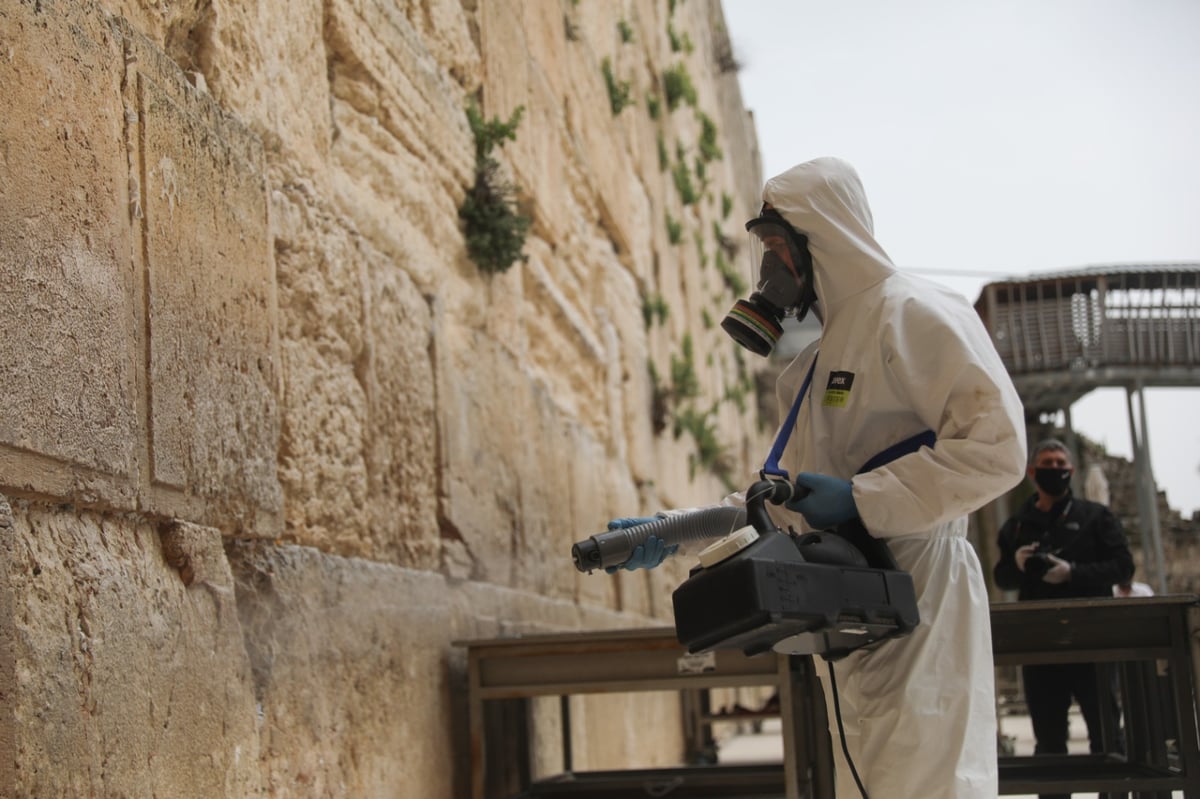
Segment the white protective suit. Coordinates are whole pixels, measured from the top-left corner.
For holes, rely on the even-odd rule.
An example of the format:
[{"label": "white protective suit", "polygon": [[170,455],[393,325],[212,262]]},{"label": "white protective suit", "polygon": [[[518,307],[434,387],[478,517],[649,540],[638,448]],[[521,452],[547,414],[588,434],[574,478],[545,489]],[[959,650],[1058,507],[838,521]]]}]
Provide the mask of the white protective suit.
[{"label": "white protective suit", "polygon": [[[784,419],[815,357],[815,373],[780,464],[792,475],[809,471],[852,480],[856,506],[868,531],[886,540],[898,563],[915,581],[921,624],[911,635],[855,652],[834,665],[850,755],[871,799],[994,799],[997,795],[997,735],[988,595],[978,558],[967,538],[967,514],[1014,487],[1024,476],[1026,448],[1022,405],[980,319],[965,299],[935,284],[897,271],[874,237],[872,218],[860,180],[849,163],[824,157],[795,167],[767,182],[762,197],[809,240],[823,334],[779,376],[778,395]],[[926,430],[935,431],[937,443],[855,477],[863,464],[891,445]],[[858,796],[858,790],[841,754],[825,663],[820,662],[838,768],[837,796]],[[825,393],[833,371],[853,374],[849,394]],[[771,510],[778,524],[805,529],[800,515],[781,508]]]}]

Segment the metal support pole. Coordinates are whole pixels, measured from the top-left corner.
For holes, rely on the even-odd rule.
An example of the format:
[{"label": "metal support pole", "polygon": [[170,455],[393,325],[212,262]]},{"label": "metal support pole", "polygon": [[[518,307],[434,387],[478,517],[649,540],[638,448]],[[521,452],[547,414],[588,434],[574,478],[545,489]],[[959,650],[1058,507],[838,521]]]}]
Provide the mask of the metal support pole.
[{"label": "metal support pole", "polygon": [[[1143,535],[1143,558],[1148,570],[1153,570],[1153,586],[1158,594],[1166,593],[1165,559],[1163,552],[1157,508],[1157,497],[1150,462],[1143,386],[1139,380],[1135,385],[1127,387],[1127,408],[1135,470],[1139,520]],[[1140,423],[1134,413],[1133,400],[1135,391],[1138,395]]]},{"label": "metal support pole", "polygon": [[1067,446],[1072,462],[1076,467],[1071,480],[1071,488],[1076,495],[1082,494],[1082,473],[1079,467],[1083,465],[1081,455],[1078,438],[1074,430],[1070,404],[1062,409],[1064,424],[1064,442]]},{"label": "metal support pole", "polygon": [[1158,570],[1158,584],[1155,591],[1160,594],[1167,594],[1167,585],[1166,564],[1160,522],[1158,512],[1158,494],[1151,463],[1144,384],[1140,380],[1136,383],[1140,413],[1141,441],[1141,456],[1143,460],[1150,513],[1150,523],[1153,548]]},{"label": "metal support pole", "polygon": [[1152,568],[1157,573],[1157,564],[1150,540],[1149,511],[1147,507],[1144,485],[1143,467],[1144,459],[1141,448],[1141,439],[1133,404],[1134,386],[1126,386],[1127,412],[1132,454],[1134,465],[1135,487],[1142,548],[1144,569],[1149,572]]},{"label": "metal support pole", "polygon": [[572,731],[570,705],[570,695],[560,695],[560,731],[562,747],[563,773],[569,773],[573,772]]}]

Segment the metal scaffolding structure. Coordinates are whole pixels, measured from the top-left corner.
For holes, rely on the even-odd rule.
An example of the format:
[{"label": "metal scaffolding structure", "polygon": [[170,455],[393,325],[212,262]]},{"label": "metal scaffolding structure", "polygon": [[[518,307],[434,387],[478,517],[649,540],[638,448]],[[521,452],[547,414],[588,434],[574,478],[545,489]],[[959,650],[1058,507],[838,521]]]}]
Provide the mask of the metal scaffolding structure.
[{"label": "metal scaffolding structure", "polygon": [[1153,564],[1159,593],[1165,592],[1165,569],[1146,422],[1145,387],[1200,387],[1200,263],[1111,264],[1066,272],[1038,274],[986,284],[975,305],[1025,405],[1027,419],[1035,420],[1045,414],[1062,412],[1071,432],[1070,405],[1097,387],[1124,387],[1138,490],[1139,520],[1149,539],[1148,564]]}]

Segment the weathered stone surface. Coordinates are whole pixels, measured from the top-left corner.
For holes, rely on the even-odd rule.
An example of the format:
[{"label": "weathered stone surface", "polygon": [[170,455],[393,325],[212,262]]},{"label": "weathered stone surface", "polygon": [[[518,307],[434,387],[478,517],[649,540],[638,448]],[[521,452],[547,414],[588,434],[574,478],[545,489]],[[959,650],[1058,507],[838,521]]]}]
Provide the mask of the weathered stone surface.
[{"label": "weathered stone surface", "polygon": [[[0,70],[7,102],[0,128],[0,276],[17,289],[0,297],[0,490],[21,498],[0,518],[0,695],[0,753],[27,794],[219,796],[463,796],[466,756],[460,639],[669,622],[671,589],[687,574],[683,557],[650,572],[578,575],[569,548],[613,517],[719,500],[726,487],[673,417],[692,402],[746,474],[761,437],[727,395],[741,376],[730,343],[714,325],[734,297],[713,267],[718,227],[737,237],[759,187],[752,128],[731,75],[713,72],[717,1],[602,3],[347,0],[28,3],[0,0]],[[493,151],[533,221],[521,261],[504,274],[484,274],[468,259],[458,209],[474,175],[475,143],[464,109],[475,99],[489,119],[525,109],[515,138]],[[679,725],[643,723],[678,713],[668,694],[573,702],[577,767],[669,764],[679,756]],[[687,206],[659,159],[659,143],[694,169],[701,110],[717,122],[725,157],[709,163],[702,197]],[[534,711],[535,768],[549,772],[561,759],[556,702]],[[698,87],[698,107],[664,108],[662,69],[684,62]],[[669,393],[686,334],[693,341],[695,397]],[[634,102],[614,117],[601,68],[607,58]],[[694,40],[695,52],[671,51],[667,24]],[[683,226],[679,242],[668,241],[667,215]],[[657,95],[664,113],[649,115],[646,96]],[[616,28],[623,17],[635,34],[625,43]],[[646,314],[660,296],[667,315]]]},{"label": "weathered stone surface", "polygon": [[[450,711],[462,712],[463,662],[455,641],[512,634],[619,626],[620,618],[583,611],[575,604],[479,583],[456,584],[432,573],[359,560],[332,557],[301,547],[270,547],[260,542],[234,545],[229,554],[237,582],[237,602],[261,713],[263,781],[267,792],[282,793],[299,784],[311,795],[370,796],[453,796],[456,783],[465,779],[465,751],[454,732],[461,722]],[[614,751],[603,738],[617,728],[624,740],[615,748],[622,753],[657,747],[662,730],[642,724],[607,720],[614,706],[598,702],[575,715],[579,735],[600,742],[597,751]],[[667,714],[676,706],[665,694],[647,700]],[[620,709],[634,709],[633,703],[616,703]]]},{"label": "weathered stone surface", "polygon": [[[337,0],[329,5],[324,45],[327,51],[335,135],[331,152],[333,189],[339,208],[375,248],[410,274],[421,293],[428,294],[440,289],[440,272],[448,261],[462,254],[457,212],[460,193],[470,182],[474,147],[465,115],[463,87],[452,82],[455,76],[467,81],[478,79],[475,59],[465,56],[467,23],[457,2],[429,2],[429,21],[440,21],[440,32],[431,43],[422,36],[422,11],[407,12],[381,0]],[[453,71],[447,74],[429,47],[454,54]]]},{"label": "weathered stone surface", "polygon": [[368,470],[370,539],[374,557],[418,569],[439,570],[442,555],[437,515],[438,464],[437,459],[435,380],[432,357],[432,321],[430,308],[406,273],[377,257],[371,264],[371,304],[368,315],[372,345],[362,372],[370,403],[366,457]]},{"label": "weathered stone surface", "polygon": [[209,551],[218,555],[189,588],[165,561],[155,526],[132,517],[108,516],[13,501],[8,526],[0,519],[0,607],[7,611],[0,621],[0,636],[11,659],[14,677],[4,691],[8,730],[16,730],[13,781],[0,789],[14,797],[73,796],[257,796],[259,742],[249,670],[236,610],[232,576],[221,554],[219,531],[209,530]]},{"label": "weathered stone surface", "polygon": [[[127,505],[136,478],[139,431],[137,407],[138,280],[131,259],[133,244],[129,223],[123,110],[119,91],[124,71],[121,43],[98,17],[82,17],[65,26],[57,10],[31,14],[23,5],[7,2],[0,6],[0,85],[5,87],[4,113],[0,115],[0,285],[0,448],[9,450],[0,460],[0,482],[27,491],[58,495],[84,482],[92,499]],[[23,454],[43,456],[51,463],[23,460]]]},{"label": "weathered stone surface", "polygon": [[[202,518],[235,529],[270,528],[282,506],[275,464],[278,443],[276,301],[261,146],[253,135],[222,113],[207,95],[183,81],[175,65],[162,59],[142,38],[131,34],[127,43],[135,74],[147,296],[149,408],[152,477],[155,483],[204,499]],[[171,513],[173,502],[164,498],[155,504]]]},{"label": "weathered stone surface", "polygon": [[[450,527],[449,534],[464,541],[472,563],[470,577],[510,585],[516,568],[513,557],[519,534],[518,501],[521,477],[515,468],[520,455],[518,447],[532,411],[532,389],[521,375],[520,364],[480,330],[473,333],[464,341],[457,341],[452,333],[441,334],[441,324],[449,324],[448,315],[435,313],[436,369],[438,375],[440,462],[445,470],[442,481],[444,523]],[[491,401],[494,396],[504,396],[503,405]]]},{"label": "weathered stone surface", "polygon": [[384,796],[449,796],[454,773],[451,728],[443,712],[448,678],[443,662],[453,628],[447,624],[443,582],[437,576],[368,562],[326,558],[313,551],[293,547],[280,549],[239,548],[232,553],[238,577],[237,597],[262,715],[262,768],[265,787],[275,793],[301,787],[307,795]]},{"label": "weathered stone surface", "polygon": [[11,589],[12,558],[7,555],[12,539],[14,528],[14,518],[11,505],[4,495],[0,493],[0,789],[8,791],[16,784],[17,742],[20,733],[16,725],[15,707],[17,690],[16,680],[17,658],[16,630],[11,621],[14,617],[14,600]]},{"label": "weathered stone surface", "polygon": [[273,193],[276,265],[282,323],[280,332],[284,380],[281,401],[280,479],[285,496],[285,532],[291,540],[345,554],[365,554],[368,540],[366,447],[369,402],[356,368],[366,352],[367,263],[358,241],[308,184],[293,181]]}]

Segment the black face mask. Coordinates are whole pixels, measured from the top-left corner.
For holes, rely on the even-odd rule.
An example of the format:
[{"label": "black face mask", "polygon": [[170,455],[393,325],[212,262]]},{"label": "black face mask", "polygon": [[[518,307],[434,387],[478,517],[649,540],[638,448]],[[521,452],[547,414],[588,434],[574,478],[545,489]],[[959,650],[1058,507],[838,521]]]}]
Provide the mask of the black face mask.
[{"label": "black face mask", "polygon": [[1038,487],[1047,494],[1056,497],[1064,495],[1069,488],[1073,469],[1067,468],[1035,468],[1034,473],[1034,480]]}]

